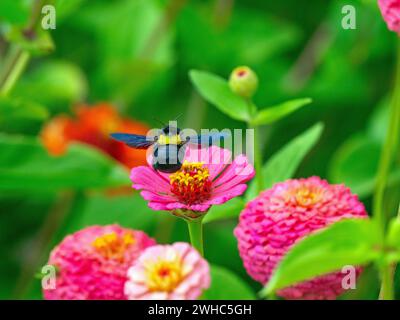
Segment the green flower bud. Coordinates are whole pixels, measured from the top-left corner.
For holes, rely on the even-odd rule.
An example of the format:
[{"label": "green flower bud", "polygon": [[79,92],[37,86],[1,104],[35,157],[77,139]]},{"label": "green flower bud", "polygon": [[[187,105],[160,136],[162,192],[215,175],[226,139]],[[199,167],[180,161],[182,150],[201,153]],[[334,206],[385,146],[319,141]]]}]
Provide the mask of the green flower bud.
[{"label": "green flower bud", "polygon": [[246,66],[241,66],[234,69],[231,74],[229,80],[229,85],[232,91],[240,96],[244,98],[251,98],[254,94],[258,87],[258,78],[253,70]]}]

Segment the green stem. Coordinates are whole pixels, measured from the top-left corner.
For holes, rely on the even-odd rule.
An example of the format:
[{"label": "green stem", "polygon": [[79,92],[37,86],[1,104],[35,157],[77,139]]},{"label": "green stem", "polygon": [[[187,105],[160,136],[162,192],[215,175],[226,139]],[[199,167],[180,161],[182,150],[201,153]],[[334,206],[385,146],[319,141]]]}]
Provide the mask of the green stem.
[{"label": "green stem", "polygon": [[[385,299],[388,295],[388,297],[393,296],[393,298],[392,299],[396,298],[394,296],[394,287],[393,282],[394,276],[396,272],[397,267],[397,263],[392,263],[394,264],[389,267],[390,268],[390,272],[391,276],[390,276],[387,284],[383,280],[382,283],[380,295],[380,299],[385,300],[391,300],[390,298]],[[396,219],[400,219],[400,202],[399,204]]]},{"label": "green stem", "polygon": [[397,219],[398,217],[400,220],[400,203],[399,203],[397,215]]},{"label": "green stem", "polygon": [[188,226],[190,238],[191,243],[194,248],[198,250],[199,253],[203,256],[204,256],[203,242],[203,226],[202,221],[203,217],[199,217],[201,218],[192,219],[190,220],[186,219]]},{"label": "green stem", "polygon": [[375,218],[382,231],[382,235],[383,237],[386,224],[383,206],[384,200],[384,194],[387,183],[390,168],[393,158],[393,151],[399,134],[400,114],[400,44],[398,44],[397,55],[397,63],[395,83],[393,98],[393,100],[390,106],[390,115],[389,126],[384,145],[382,150],[379,164],[373,201],[373,210]]},{"label": "green stem", "polygon": [[264,186],[264,182],[262,168],[262,162],[261,145],[259,137],[260,135],[260,127],[252,125],[252,118],[254,118],[257,113],[257,108],[253,102],[249,99],[247,101],[248,109],[251,119],[247,123],[247,127],[254,130],[254,165],[256,173],[255,180],[256,178],[257,193],[261,192]]},{"label": "green stem", "polygon": [[259,137],[259,132],[260,128],[257,126],[253,126],[255,127],[251,127],[254,131],[254,163],[256,174],[256,180],[258,193],[262,191],[264,187],[264,181],[262,169],[262,164],[261,147]]},{"label": "green stem", "polygon": [[[14,86],[25,69],[30,57],[30,53],[22,48],[18,46],[12,46],[8,55],[8,64],[5,69],[0,78],[0,95],[6,95],[10,93]],[[30,19],[26,29],[23,31],[28,34],[34,31],[36,26],[39,22],[42,7],[46,4],[46,0],[36,0],[33,4]]]},{"label": "green stem", "polygon": [[385,265],[381,270],[381,282],[382,280],[380,295],[380,300],[393,300],[394,298],[394,291],[393,280],[394,272],[393,266],[389,265]]},{"label": "green stem", "polygon": [[[400,42],[397,43],[397,61],[393,99],[390,106],[389,123],[389,127],[386,136],[385,142],[381,153],[377,175],[376,181],[376,185],[373,200],[373,209],[374,217],[375,218],[381,231],[382,242],[385,240],[385,234],[387,218],[384,211],[384,196],[391,165],[393,161],[393,157],[400,132],[400,51]],[[381,278],[381,291],[380,298],[385,300],[389,299],[393,299],[393,274],[391,265],[386,265],[380,268]]]},{"label": "green stem", "polygon": [[10,92],[21,75],[25,69],[31,55],[26,51],[22,50],[21,47],[13,50],[10,54],[11,54],[10,61],[10,66],[8,70],[4,74],[1,80],[0,85],[0,95],[6,95]]}]

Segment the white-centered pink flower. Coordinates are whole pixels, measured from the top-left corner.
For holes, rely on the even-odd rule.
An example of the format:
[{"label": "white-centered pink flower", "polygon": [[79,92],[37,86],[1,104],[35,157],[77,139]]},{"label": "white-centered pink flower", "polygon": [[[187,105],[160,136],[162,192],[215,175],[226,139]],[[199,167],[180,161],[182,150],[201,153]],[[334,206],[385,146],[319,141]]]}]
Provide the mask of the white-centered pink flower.
[{"label": "white-centered pink flower", "polygon": [[186,243],[176,243],[172,245],[157,245],[144,250],[132,267],[128,271],[128,280],[125,284],[125,294],[128,299],[135,300],[151,300],[155,299],[164,300],[190,300],[198,298],[201,294],[203,290],[208,288],[210,284],[210,275],[209,266],[206,260],[192,247]]}]

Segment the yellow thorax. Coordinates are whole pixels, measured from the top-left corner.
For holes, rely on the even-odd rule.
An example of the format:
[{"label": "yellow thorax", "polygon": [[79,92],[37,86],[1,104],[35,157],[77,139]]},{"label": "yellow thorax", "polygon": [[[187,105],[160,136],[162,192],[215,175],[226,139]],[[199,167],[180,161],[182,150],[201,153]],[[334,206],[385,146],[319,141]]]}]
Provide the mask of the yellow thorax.
[{"label": "yellow thorax", "polygon": [[170,135],[172,136],[166,135],[160,135],[158,139],[158,143],[161,145],[171,144],[175,145],[179,145],[182,142],[179,135]]}]

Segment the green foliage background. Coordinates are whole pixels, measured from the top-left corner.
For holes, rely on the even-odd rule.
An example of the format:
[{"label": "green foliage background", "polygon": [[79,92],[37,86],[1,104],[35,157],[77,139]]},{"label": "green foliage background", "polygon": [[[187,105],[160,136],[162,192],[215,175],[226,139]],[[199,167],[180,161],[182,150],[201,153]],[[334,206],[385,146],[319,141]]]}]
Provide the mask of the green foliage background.
[{"label": "green foliage background", "polygon": [[[202,128],[244,128],[244,124],[228,117],[201,98],[188,78],[190,69],[206,70],[227,78],[231,70],[238,65],[248,65],[257,72],[261,83],[254,102],[261,107],[275,105],[289,99],[311,97],[313,102],[282,120],[262,128],[263,160],[268,159],[287,143],[317,122],[323,122],[325,128],[319,141],[307,155],[295,173],[296,178],[318,175],[334,183],[345,183],[360,196],[370,212],[371,194],[380,151],[386,130],[388,97],[393,79],[396,35],[388,31],[374,0],[330,1],[306,0],[271,1],[251,0],[169,0],[56,0],[57,28],[50,32],[55,48],[50,54],[42,55],[30,48],[36,54],[8,98],[0,97],[0,298],[41,298],[40,281],[32,276],[46,260],[50,249],[67,234],[89,225],[113,223],[146,231],[161,242],[188,241],[186,225],[162,212],[151,211],[137,193],[114,197],[105,196],[101,189],[130,183],[125,170],[95,149],[78,144],[73,146],[62,160],[50,158],[37,140],[37,133],[48,118],[59,113],[70,113],[73,105],[79,102],[92,103],[106,101],[114,103],[122,114],[144,122],[153,127],[159,126],[154,117],[166,122],[182,113],[181,127]],[[238,207],[234,201],[225,209],[233,211],[232,218],[216,221],[210,218],[205,227],[205,250],[207,259],[213,264],[214,285],[205,298],[254,298],[262,286],[251,280],[243,268],[232,231],[237,222]],[[10,27],[17,28],[27,23],[33,0],[0,0],[0,66],[5,65],[5,55],[10,43],[20,43],[20,39],[10,36]],[[364,273],[358,289],[347,298],[376,298],[379,286],[376,273],[372,268]],[[399,198],[400,169],[391,171],[387,212],[397,212],[395,200]],[[357,15],[357,30],[343,30],[341,8],[347,4],[355,5]]]}]

